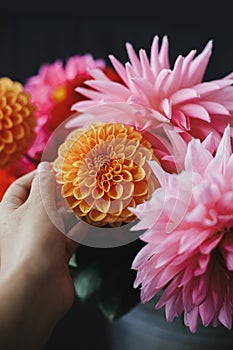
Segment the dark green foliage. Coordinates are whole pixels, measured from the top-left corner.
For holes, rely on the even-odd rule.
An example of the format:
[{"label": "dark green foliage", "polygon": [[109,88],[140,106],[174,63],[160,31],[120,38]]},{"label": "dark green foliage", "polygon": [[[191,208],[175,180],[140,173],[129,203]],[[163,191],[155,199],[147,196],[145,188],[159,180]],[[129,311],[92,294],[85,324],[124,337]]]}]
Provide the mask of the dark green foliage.
[{"label": "dark green foliage", "polygon": [[109,321],[114,321],[126,313],[139,302],[139,290],[132,287],[137,273],[131,269],[132,262],[138,252],[142,247],[145,244],[139,240],[126,245],[114,248],[95,248],[82,245],[79,246],[75,255],[77,266],[69,266],[74,283],[77,297],[83,301],[87,300],[89,297],[94,296],[99,307]]}]

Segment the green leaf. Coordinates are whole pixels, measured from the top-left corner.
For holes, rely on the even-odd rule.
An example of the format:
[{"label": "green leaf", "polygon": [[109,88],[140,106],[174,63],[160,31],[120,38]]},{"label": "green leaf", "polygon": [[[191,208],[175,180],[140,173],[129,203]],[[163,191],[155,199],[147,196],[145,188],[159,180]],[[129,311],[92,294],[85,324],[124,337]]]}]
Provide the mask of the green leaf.
[{"label": "green leaf", "polygon": [[116,320],[125,314],[133,307],[138,303],[140,299],[138,290],[133,289],[132,284],[130,284],[130,281],[121,283],[119,279],[115,279],[114,281],[105,280],[101,287],[98,291],[97,298],[97,302],[100,309],[105,316],[110,322]]},{"label": "green leaf", "polygon": [[71,270],[71,274],[74,281],[75,288],[77,297],[83,300],[85,300],[93,295],[100,309],[106,318],[110,321],[114,321],[126,313],[140,301],[140,295],[139,290],[134,288],[133,284],[137,273],[131,269],[133,259],[134,259],[137,253],[144,245],[144,243],[138,240],[134,242],[123,246],[112,248],[96,248],[79,245],[79,246],[76,252],[76,260],[78,267]]},{"label": "green leaf", "polygon": [[101,283],[101,277],[99,271],[98,264],[91,264],[84,267],[79,267],[74,271],[73,269],[73,273],[71,273],[74,284],[76,294],[80,299],[80,300],[84,301],[90,297],[99,287]]}]

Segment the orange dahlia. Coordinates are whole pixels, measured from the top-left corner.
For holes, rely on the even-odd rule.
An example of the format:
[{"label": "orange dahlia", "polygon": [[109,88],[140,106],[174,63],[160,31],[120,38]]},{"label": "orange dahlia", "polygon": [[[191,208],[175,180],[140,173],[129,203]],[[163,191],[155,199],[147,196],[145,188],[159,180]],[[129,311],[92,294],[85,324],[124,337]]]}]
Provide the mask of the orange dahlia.
[{"label": "orange dahlia", "polygon": [[158,185],[157,181],[150,169],[147,160],[157,160],[151,143],[144,138],[141,133],[135,130],[133,126],[129,126],[118,123],[95,123],[90,125],[87,129],[76,129],[58,149],[58,156],[54,163],[54,169],[56,173],[56,178],[58,183],[62,184],[61,193],[66,200],[70,209],[79,217],[85,221],[95,226],[118,226],[132,221],[137,217],[127,208],[131,207],[135,208],[139,204],[147,200]]},{"label": "orange dahlia", "polygon": [[19,82],[13,82],[10,78],[4,77],[0,79],[0,167],[3,167],[12,162],[20,158],[32,143],[35,137],[34,129],[36,125],[36,120],[34,116],[34,105],[30,102],[30,98],[28,94],[24,92],[23,87]]}]

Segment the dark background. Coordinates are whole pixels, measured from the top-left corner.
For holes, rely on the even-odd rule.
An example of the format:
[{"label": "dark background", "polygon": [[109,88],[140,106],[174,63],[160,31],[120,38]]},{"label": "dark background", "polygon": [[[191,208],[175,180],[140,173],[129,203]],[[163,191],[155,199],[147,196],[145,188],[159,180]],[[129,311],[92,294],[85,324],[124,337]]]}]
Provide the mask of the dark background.
[{"label": "dark background", "polygon": [[[208,2],[203,1],[161,2],[156,1],[150,2],[142,1],[136,2],[104,2],[72,1],[68,0],[60,3],[46,1],[34,2],[1,3],[0,16],[0,76],[8,76],[12,79],[24,83],[29,76],[37,74],[39,67],[42,63],[52,63],[57,59],[65,60],[71,55],[90,53],[96,58],[104,58],[108,64],[108,54],[113,54],[123,62],[126,61],[125,41],[130,41],[136,49],[145,48],[148,53],[154,35],[158,34],[161,38],[164,34],[168,35],[170,46],[170,58],[172,63],[179,53],[185,55],[192,49],[197,49],[199,53],[211,38],[214,42],[214,48],[206,74],[205,80],[219,78],[233,71],[233,23],[231,7],[222,1]],[[57,326],[47,346],[47,350],[72,348],[82,350],[111,350],[108,340],[107,322],[101,314],[93,300],[83,305],[76,299],[73,307],[67,315]]]}]

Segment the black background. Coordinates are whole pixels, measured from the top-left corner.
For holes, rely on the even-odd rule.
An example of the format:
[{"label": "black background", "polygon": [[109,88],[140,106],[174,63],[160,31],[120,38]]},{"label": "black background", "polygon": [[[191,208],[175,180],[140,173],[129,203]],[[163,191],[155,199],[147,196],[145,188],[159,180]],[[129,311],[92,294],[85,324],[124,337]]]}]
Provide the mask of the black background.
[{"label": "black background", "polygon": [[[127,2],[111,1],[105,3],[85,1],[73,1],[67,0],[60,3],[46,1],[34,2],[1,3],[0,18],[0,76],[7,76],[24,84],[29,76],[37,74],[39,67],[42,63],[52,63],[57,59],[65,60],[72,55],[90,53],[96,58],[104,58],[108,64],[108,54],[113,54],[123,62],[127,59],[125,48],[125,42],[130,41],[136,49],[145,48],[148,53],[154,35],[158,34],[161,38],[164,34],[168,35],[170,46],[170,59],[172,63],[178,54],[186,54],[192,49],[197,49],[199,53],[211,38],[214,42],[213,53],[204,80],[219,78],[233,71],[233,18],[230,6],[230,1],[226,4],[222,1],[209,2],[201,1],[164,2],[152,1]],[[99,350],[108,350],[112,348],[108,344],[107,323],[93,301],[83,304],[76,300],[73,307],[64,319],[57,326],[47,346],[47,350],[60,349]]]}]

